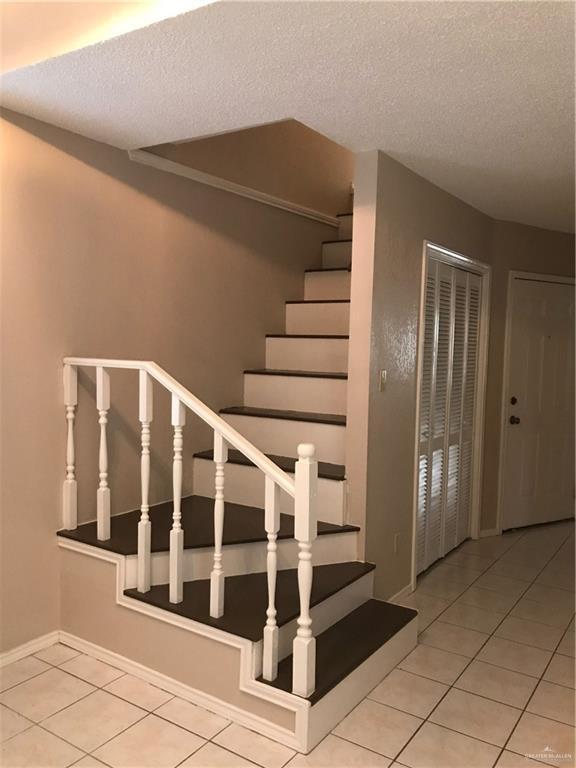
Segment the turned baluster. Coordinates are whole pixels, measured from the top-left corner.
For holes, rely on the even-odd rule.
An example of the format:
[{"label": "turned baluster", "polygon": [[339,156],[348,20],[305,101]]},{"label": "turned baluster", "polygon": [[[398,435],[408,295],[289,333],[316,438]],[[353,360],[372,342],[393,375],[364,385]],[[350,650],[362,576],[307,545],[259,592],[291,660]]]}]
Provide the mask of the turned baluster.
[{"label": "turned baluster", "polygon": [[149,516],[150,457],[150,425],[153,419],[153,398],[152,379],[146,371],[139,371],[139,418],[141,425],[141,515],[138,527],[138,542],[137,587],[140,592],[146,592],[150,590],[151,584],[151,524]]},{"label": "turned baluster", "polygon": [[103,367],[98,367],[96,373],[96,403],[99,417],[100,433],[99,462],[99,486],[97,492],[97,540],[108,540],[110,536],[110,489],[108,483],[108,464],[107,433],[108,413],[110,406],[110,382],[108,374]]},{"label": "turned baluster", "polygon": [[312,557],[312,543],[317,535],[316,500],[318,467],[314,459],[315,449],[313,445],[301,443],[298,447],[298,458],[295,475],[296,494],[295,499],[295,537],[298,542],[299,553],[298,568],[298,582],[300,605],[297,634],[293,642],[293,677],[292,692],[297,695],[307,697],[313,693],[315,686],[316,643],[312,633],[312,619],[310,613],[310,602],[313,576]]},{"label": "turned baluster", "polygon": [[225,465],[228,459],[228,446],[225,440],[219,433],[215,432],[214,437],[215,489],[214,516],[214,554],[213,569],[211,573],[210,588],[210,617],[219,618],[224,614],[224,590],[225,584],[222,560],[222,548],[225,504],[224,497]]},{"label": "turned baluster", "polygon": [[170,535],[169,586],[169,602],[178,604],[183,598],[183,567],[184,545],[184,533],[181,522],[182,473],[183,427],[185,423],[185,409],[183,404],[176,396],[172,394],[171,421],[174,429],[173,446],[173,523]]},{"label": "turned baluster", "polygon": [[267,550],[267,572],[268,598],[267,619],[263,635],[263,679],[271,681],[276,679],[278,670],[278,640],[279,632],[276,617],[277,613],[275,605],[276,582],[277,572],[277,537],[280,525],[280,511],[279,507],[280,495],[280,489],[271,478],[265,477],[265,527],[268,539]]},{"label": "turned baluster", "polygon": [[77,368],[66,364],[63,371],[64,395],[64,401],[66,409],[67,431],[66,462],[66,474],[63,486],[63,512],[62,523],[65,530],[77,529],[77,482],[75,476],[75,455],[74,432],[75,413],[77,405]]}]

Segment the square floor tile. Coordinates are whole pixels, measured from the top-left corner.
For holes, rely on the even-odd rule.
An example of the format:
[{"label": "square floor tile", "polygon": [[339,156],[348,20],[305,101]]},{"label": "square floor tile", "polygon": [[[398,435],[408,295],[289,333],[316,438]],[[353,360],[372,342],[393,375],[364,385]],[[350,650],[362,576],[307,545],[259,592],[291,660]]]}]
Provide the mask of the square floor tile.
[{"label": "square floor tile", "polygon": [[508,616],[499,626],[495,632],[496,636],[511,640],[528,645],[550,651],[554,651],[563,634],[563,630],[558,628],[527,620]]},{"label": "square floor tile", "polygon": [[171,694],[139,678],[129,675],[123,675],[107,685],[104,690],[105,690],[142,708],[151,711],[173,698]]},{"label": "square floor tile", "polygon": [[557,653],[568,656],[575,657],[575,635],[574,631],[567,631],[563,637],[560,643],[557,648]]},{"label": "square floor tile", "polygon": [[492,636],[479,653],[477,659],[511,670],[539,678],[543,673],[552,656],[551,652],[503,638]]},{"label": "square floor tile", "polygon": [[574,597],[573,593],[537,584],[533,584],[527,591],[524,596],[525,598],[551,606],[568,607],[574,609]]},{"label": "square floor tile", "polygon": [[73,764],[73,768],[108,768],[105,764],[98,760],[92,755],[87,755],[79,761]]},{"label": "square floor tile", "polygon": [[542,569],[541,565],[534,566],[519,562],[500,560],[489,569],[488,573],[494,575],[503,576],[531,583],[538,575]]},{"label": "square floor tile", "polygon": [[85,682],[63,672],[59,669],[49,667],[48,671],[21,684],[7,691],[0,695],[0,702],[28,718],[36,722],[40,721],[88,695],[95,688]]},{"label": "square floor tile", "polygon": [[35,657],[51,665],[57,666],[79,655],[79,652],[61,643],[57,643],[42,650],[35,654]]},{"label": "square floor tile", "polygon": [[419,645],[399,664],[398,668],[450,685],[454,682],[468,664],[470,659],[461,655],[452,653],[426,645]]},{"label": "square floor tile", "polygon": [[456,602],[443,613],[441,617],[442,622],[453,624],[470,629],[491,634],[495,629],[505,617],[505,614],[489,611],[462,603]]},{"label": "square floor tile", "polygon": [[541,768],[542,763],[530,759],[524,756],[504,750],[494,768]]},{"label": "square floor tile", "polygon": [[0,691],[4,691],[16,685],[34,677],[50,669],[49,665],[33,656],[29,656],[0,668]]},{"label": "square floor tile", "polygon": [[104,686],[125,673],[115,668],[89,656],[81,654],[61,665],[60,668],[98,687]]},{"label": "square floor tile", "polygon": [[415,591],[404,598],[399,600],[397,604],[415,608],[419,613],[419,618],[423,617],[435,619],[451,604],[450,600],[435,597],[415,589]]},{"label": "square floor tile", "polygon": [[334,729],[333,733],[355,743],[391,758],[395,757],[405,745],[422,723],[421,719],[376,702],[365,699]]},{"label": "square floor tile", "polygon": [[399,756],[398,760],[401,764],[415,768],[491,768],[498,757],[499,748],[431,723],[427,721]]},{"label": "square floor tile", "polygon": [[36,726],[34,726],[3,743],[0,750],[0,764],[6,768],[62,768],[69,766],[83,756],[82,752],[53,735]]},{"label": "square floor tile", "polygon": [[455,687],[518,708],[524,708],[537,684],[536,678],[479,661],[475,659],[455,683]]},{"label": "square floor tile", "polygon": [[180,768],[253,768],[256,764],[241,757],[213,743],[207,743],[181,764]]},{"label": "square floor tile", "polygon": [[446,623],[437,620],[426,629],[419,638],[419,642],[451,652],[471,657],[476,655],[489,636],[488,634]]},{"label": "square floor tile", "polygon": [[152,714],[129,728],[95,751],[95,756],[114,768],[172,768],[199,749],[206,742],[197,736]]},{"label": "square floor tile", "polygon": [[407,672],[401,669],[395,669],[367,696],[369,698],[416,716],[426,718],[448,689],[447,685]]},{"label": "square floor tile", "polygon": [[96,691],[89,696],[47,719],[43,724],[45,728],[87,752],[92,751],[103,743],[134,723],[145,715],[145,711],[130,704],[104,691]]},{"label": "square floor tile", "polygon": [[232,724],[213,739],[215,743],[233,752],[266,768],[282,768],[289,759],[294,756],[295,752],[287,747],[269,739],[237,724]]},{"label": "square floor tile", "polygon": [[178,698],[174,698],[157,709],[154,713],[206,739],[212,738],[230,724],[230,721],[220,716],[206,710],[190,702]]},{"label": "square floor tile", "polygon": [[477,579],[479,575],[479,570],[465,566],[459,566],[452,562],[443,561],[430,572],[430,577],[441,577],[452,582],[460,583],[468,586]]},{"label": "square floor tile", "polygon": [[29,727],[33,726],[33,722],[30,721],[22,716],[2,705],[0,705],[0,741],[3,741],[24,731]]},{"label": "square floor tile", "polygon": [[559,570],[550,570],[546,569],[536,580],[536,583],[541,584],[559,589],[563,589],[569,591],[574,591],[574,574],[571,570],[567,572]]},{"label": "square floor tile", "polygon": [[434,597],[450,601],[454,600],[465,590],[467,585],[453,580],[441,573],[437,574],[432,572],[418,579],[417,586],[417,591],[422,594],[427,594]]},{"label": "square floor tile", "polygon": [[561,722],[571,725],[575,725],[574,700],[574,691],[570,688],[558,685],[545,681],[541,681],[538,686],[526,708],[529,712]]},{"label": "square floor tile", "polygon": [[503,614],[507,613],[514,605],[518,598],[510,595],[499,593],[493,590],[472,586],[463,593],[454,604],[463,604],[470,605],[485,610]]},{"label": "square floor tile", "polygon": [[558,627],[565,630],[573,617],[574,611],[573,606],[561,606],[557,604],[546,604],[528,599],[524,596],[512,610],[510,614],[512,616],[525,619],[555,627]]},{"label": "square floor tile", "polygon": [[451,565],[465,568],[471,571],[476,571],[479,573],[486,571],[494,562],[494,558],[482,557],[477,555],[467,554],[464,552],[456,551],[455,553],[451,554],[446,557],[446,562]]},{"label": "square floor tile", "polygon": [[430,721],[472,737],[481,739],[498,746],[504,746],[508,738],[521,715],[521,710],[463,691],[452,688],[429,717]]},{"label": "square floor tile", "polygon": [[574,757],[574,729],[570,726],[529,713],[524,713],[514,731],[507,745],[509,750],[544,763],[565,768],[573,763]]},{"label": "square floor tile", "polygon": [[328,735],[318,746],[307,755],[297,754],[288,764],[287,768],[388,768],[390,764],[390,759],[333,735]]},{"label": "square floor tile", "polygon": [[518,598],[526,591],[529,585],[527,582],[488,572],[482,575],[474,584],[475,587],[487,589]]},{"label": "square floor tile", "polygon": [[569,657],[559,654],[555,654],[544,674],[543,678],[550,682],[572,688],[575,688],[575,660]]}]

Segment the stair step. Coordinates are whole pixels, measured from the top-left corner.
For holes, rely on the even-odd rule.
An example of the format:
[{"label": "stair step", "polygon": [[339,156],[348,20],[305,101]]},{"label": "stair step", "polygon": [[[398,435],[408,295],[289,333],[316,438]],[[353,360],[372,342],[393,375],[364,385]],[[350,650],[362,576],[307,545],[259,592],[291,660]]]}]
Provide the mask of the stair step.
[{"label": "stair step", "polygon": [[[312,705],[320,700],[417,616],[415,610],[382,601],[370,599],[316,637],[316,689],[309,699]],[[276,680],[269,682],[260,678],[259,681],[288,692],[292,691],[292,655],[280,662]]]},{"label": "stair step", "polygon": [[339,414],[345,414],[347,409],[347,375],[339,373],[321,373],[268,369],[264,371],[244,371],[244,405],[253,407],[300,411],[328,411]]},{"label": "stair step", "polygon": [[307,270],[304,277],[304,300],[309,301],[336,300],[350,300],[351,294],[351,272],[350,268],[342,268],[338,267],[334,268]]},{"label": "stair step", "polygon": [[233,415],[293,421],[308,422],[318,424],[326,424],[340,426],[346,426],[346,416],[339,414],[330,414],[314,412],[309,412],[263,408],[247,406],[232,406],[220,410],[220,413],[226,415]]},{"label": "stair step", "polygon": [[280,376],[301,377],[335,379],[347,380],[349,375],[345,372],[333,372],[311,371],[307,371],[283,369],[269,369],[246,369],[243,374],[252,375],[275,376]]},{"label": "stair step", "polygon": [[[97,537],[96,522],[85,523],[70,531],[64,530],[58,531],[59,536],[127,556],[137,554],[137,532],[141,511],[135,510],[111,517],[111,539],[100,542]],[[214,499],[196,495],[182,498],[182,526],[184,530],[184,549],[198,549],[214,546]],[[267,541],[264,520],[264,509],[225,502],[223,545],[244,544]],[[151,552],[169,552],[169,535],[172,524],[173,503],[169,501],[150,507],[151,531]],[[348,533],[360,530],[357,526],[345,525],[341,526],[318,521],[318,535]],[[282,514],[278,539],[292,539],[294,535],[294,516]]]},{"label": "stair step", "polygon": [[344,240],[348,239],[352,237],[353,227],[353,214],[338,214],[339,225],[338,234],[340,239]]},{"label": "stair step", "polygon": [[322,267],[350,267],[352,260],[352,240],[337,240],[333,241],[327,241],[322,244]]},{"label": "stair step", "polygon": [[[338,464],[333,464],[325,462],[318,462],[318,477],[337,481],[341,481],[345,479],[345,466]],[[279,466],[279,468],[288,473],[294,473],[295,469],[296,459],[292,457],[272,455],[268,455],[269,459]],[[254,466],[252,462],[240,452],[235,450],[230,450],[228,454],[228,463],[250,466]],[[213,449],[194,453],[194,457],[213,461]]]},{"label": "stair step", "polygon": [[335,335],[348,334],[350,318],[350,301],[345,299],[331,299],[296,301],[286,302],[285,313],[285,325],[287,334],[318,334]]},{"label": "stair step", "polygon": [[266,337],[266,362],[265,367],[269,369],[292,369],[297,370],[346,372],[348,368],[348,336],[306,335],[282,335],[270,335]]},{"label": "stair step", "polygon": [[[267,573],[263,572],[227,577],[225,584],[225,615],[217,620],[209,616],[210,579],[184,582],[183,601],[177,604],[169,603],[169,588],[167,584],[154,586],[146,594],[134,589],[125,590],[125,595],[192,620],[200,622],[255,642],[261,641],[268,603]],[[312,608],[374,570],[374,564],[360,562],[345,562],[314,567],[311,601]],[[287,569],[277,572],[276,592],[277,624],[281,627],[296,619],[300,612],[297,569]]]}]

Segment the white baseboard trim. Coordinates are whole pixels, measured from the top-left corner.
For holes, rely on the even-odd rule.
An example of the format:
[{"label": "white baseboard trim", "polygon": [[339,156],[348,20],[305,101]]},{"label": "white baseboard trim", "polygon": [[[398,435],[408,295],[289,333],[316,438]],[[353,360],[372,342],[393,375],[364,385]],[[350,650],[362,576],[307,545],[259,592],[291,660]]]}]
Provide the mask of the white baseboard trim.
[{"label": "white baseboard trim", "polygon": [[481,530],[479,534],[479,538],[493,537],[494,536],[501,535],[502,531],[497,528],[495,528],[491,529]]},{"label": "white baseboard trim", "polygon": [[411,594],[413,590],[411,582],[395,594],[388,598],[387,602],[395,603]]},{"label": "white baseboard trim", "polygon": [[57,631],[53,631],[25,643],[1,654],[0,655],[0,668],[12,663],[46,648],[58,642],[60,633]]}]

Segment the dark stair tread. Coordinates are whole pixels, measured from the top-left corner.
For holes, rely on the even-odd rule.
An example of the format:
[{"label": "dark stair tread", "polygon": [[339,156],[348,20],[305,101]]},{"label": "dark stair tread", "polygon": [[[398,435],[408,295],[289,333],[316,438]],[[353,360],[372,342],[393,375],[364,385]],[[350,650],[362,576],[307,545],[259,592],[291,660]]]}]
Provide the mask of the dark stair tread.
[{"label": "dark stair tread", "polygon": [[349,335],[337,334],[267,334],[265,338],[285,338],[308,339],[349,339]]},{"label": "dark stair tread", "polygon": [[310,299],[306,300],[294,300],[286,301],[286,304],[292,305],[325,304],[350,304],[350,299]]},{"label": "dark stair tread", "polygon": [[[140,517],[140,510],[135,510],[111,517],[111,539],[102,542],[97,539],[96,522],[86,523],[71,531],[63,530],[57,532],[59,536],[124,555],[137,555],[137,528]],[[184,531],[184,548],[189,549],[214,547],[214,500],[208,497],[189,496],[182,499],[182,524]],[[223,541],[224,545],[239,544],[267,541],[264,522],[264,509],[225,502],[225,513]],[[151,552],[169,551],[169,534],[172,524],[172,500],[150,507],[151,529]],[[357,526],[346,525],[342,526],[318,521],[318,535],[346,533],[360,530]],[[294,516],[281,513],[281,522],[278,539],[290,539],[294,537]]]},{"label": "dark stair tread", "polygon": [[333,272],[340,271],[351,272],[351,266],[347,267],[338,267],[314,268],[306,269],[304,273],[328,272]]},{"label": "dark stair tread", "polygon": [[350,238],[346,238],[348,239],[339,239],[324,241],[323,240],[322,245],[326,244],[341,243],[352,243],[352,239]]},{"label": "dark stair tread", "polygon": [[236,415],[252,417],[297,421],[344,426],[346,425],[346,415],[332,414],[261,408],[246,406],[232,406],[220,410],[220,414]]},{"label": "dark stair tread", "polygon": [[[413,619],[418,615],[416,610],[378,600],[372,599],[366,602],[316,637],[316,689],[309,699],[311,705],[317,702],[358,667]],[[273,681],[258,680],[274,687],[288,692],[292,691],[292,655],[279,662],[277,679]]]},{"label": "dark stair tread", "polygon": [[265,369],[250,369],[244,370],[244,374],[260,375],[281,376],[306,377],[313,378],[341,379],[344,380],[348,379],[348,372],[323,372],[304,370],[276,369]]},{"label": "dark stair tread", "polygon": [[[341,481],[345,479],[345,465],[333,464],[325,462],[318,462],[318,473],[319,477],[327,479]],[[292,457],[279,456],[275,455],[268,455],[268,458],[280,467],[283,471],[294,474],[295,470],[296,459]],[[228,459],[228,463],[250,466],[254,466],[252,462],[240,452],[236,450],[229,450]],[[195,457],[203,459],[213,460],[213,449],[194,453]]]},{"label": "dark stair tread", "polygon": [[335,216],[338,218],[342,217],[353,216],[353,213],[339,213]]},{"label": "dark stair tread", "polygon": [[[153,586],[147,593],[141,593],[136,589],[125,590],[125,595],[170,612],[257,642],[261,640],[266,619],[266,611],[268,603],[267,573],[263,572],[236,576],[228,576],[225,581],[225,615],[217,620],[209,616],[210,579],[184,582],[183,602],[175,604],[169,602],[169,588],[168,584]],[[373,570],[374,564],[359,562],[345,562],[314,567],[311,601],[313,607]],[[277,623],[281,627],[299,616],[299,601],[297,569],[278,570],[276,588]]]}]

